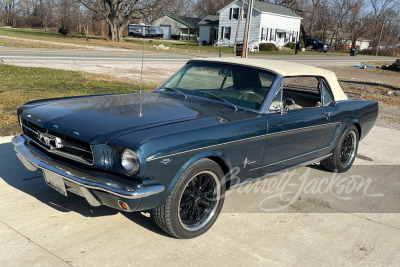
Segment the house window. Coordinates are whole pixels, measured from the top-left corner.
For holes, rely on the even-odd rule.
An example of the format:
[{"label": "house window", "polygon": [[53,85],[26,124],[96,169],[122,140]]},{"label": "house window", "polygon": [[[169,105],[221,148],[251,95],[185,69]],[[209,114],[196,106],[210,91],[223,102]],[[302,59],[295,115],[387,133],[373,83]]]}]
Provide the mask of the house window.
[{"label": "house window", "polygon": [[270,41],[275,41],[275,36],[274,31],[272,28],[270,31]]},{"label": "house window", "polygon": [[296,41],[297,37],[296,39],[297,35],[297,32],[293,32],[292,37],[292,42],[294,42],[294,44],[297,40]]},{"label": "house window", "polygon": [[280,39],[285,38],[285,33],[282,32],[278,32],[277,35],[278,38]]},{"label": "house window", "polygon": [[231,27],[222,27],[222,31],[223,39],[226,39],[230,40],[231,31]]},{"label": "house window", "polygon": [[231,8],[230,11],[230,19],[234,19],[238,20],[239,16],[239,10],[241,9],[237,8]]},{"label": "house window", "polygon": [[266,30],[265,28],[262,28],[261,33],[261,41],[265,41],[266,39],[266,33],[267,35]]}]

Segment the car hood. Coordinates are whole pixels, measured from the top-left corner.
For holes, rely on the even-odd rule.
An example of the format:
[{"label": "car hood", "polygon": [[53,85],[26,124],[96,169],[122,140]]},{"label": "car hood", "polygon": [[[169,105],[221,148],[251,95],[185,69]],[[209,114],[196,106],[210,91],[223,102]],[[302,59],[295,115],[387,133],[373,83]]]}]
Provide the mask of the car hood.
[{"label": "car hood", "polygon": [[[94,144],[105,143],[109,140],[125,134],[150,128],[168,124],[172,124],[195,119],[202,117],[217,116],[222,113],[222,109],[226,112],[228,108],[221,105],[210,104],[209,102],[186,100],[183,97],[172,94],[153,92],[154,93],[134,94],[120,94],[114,95],[92,96],[34,101],[21,106],[18,112],[20,117],[32,122],[43,128],[80,140],[84,142]],[[215,107],[210,109],[210,105]]]}]

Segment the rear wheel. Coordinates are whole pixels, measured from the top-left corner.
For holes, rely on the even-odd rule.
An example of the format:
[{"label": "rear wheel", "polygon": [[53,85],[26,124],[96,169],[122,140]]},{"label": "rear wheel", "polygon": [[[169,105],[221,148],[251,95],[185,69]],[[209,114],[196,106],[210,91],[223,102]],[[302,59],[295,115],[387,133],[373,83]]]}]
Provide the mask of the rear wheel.
[{"label": "rear wheel", "polygon": [[359,138],[359,133],[357,128],[354,124],[346,130],[341,139],[333,151],[333,154],[328,158],[322,161],[321,160],[321,165],[326,169],[330,171],[342,172],[346,172],[352,165],[355,159],[357,153]]},{"label": "rear wheel", "polygon": [[153,216],[158,226],[167,233],[178,238],[194,238],[204,233],[209,230],[216,220],[223,206],[225,190],[225,184],[220,183],[224,174],[219,166],[214,161],[207,159],[201,159],[192,164],[182,175],[175,186],[164,205],[153,210]]}]

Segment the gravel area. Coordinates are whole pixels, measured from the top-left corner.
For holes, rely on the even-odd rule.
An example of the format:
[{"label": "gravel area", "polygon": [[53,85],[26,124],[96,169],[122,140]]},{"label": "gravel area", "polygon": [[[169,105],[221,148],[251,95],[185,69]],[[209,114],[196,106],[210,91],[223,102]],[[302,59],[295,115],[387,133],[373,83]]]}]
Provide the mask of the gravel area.
[{"label": "gravel area", "polygon": [[377,100],[379,103],[379,114],[376,125],[388,128],[400,130],[400,73],[398,72],[376,68],[372,69],[362,69],[351,67],[330,67],[329,69],[335,72],[343,89],[347,91],[359,93],[363,96],[363,99],[372,100]]}]

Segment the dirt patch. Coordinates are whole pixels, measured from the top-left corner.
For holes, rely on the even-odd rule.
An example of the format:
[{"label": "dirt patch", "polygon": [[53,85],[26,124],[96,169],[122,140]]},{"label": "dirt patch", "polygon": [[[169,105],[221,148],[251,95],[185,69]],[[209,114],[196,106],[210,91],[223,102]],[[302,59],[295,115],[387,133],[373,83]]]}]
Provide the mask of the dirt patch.
[{"label": "dirt patch", "polygon": [[396,129],[400,130],[400,74],[394,71],[378,69],[377,68],[371,69],[362,69],[351,67],[331,67],[328,69],[335,72],[338,78],[340,84],[344,91],[354,92],[362,95],[363,99],[370,100],[375,100],[379,102],[379,113],[376,125],[388,128]]},{"label": "dirt patch", "polygon": [[[34,45],[37,44],[43,45],[47,47],[50,47],[55,46],[58,48],[71,48],[88,49],[92,49],[108,51],[126,51],[126,49],[118,48],[111,48],[96,46],[86,45],[74,44],[62,42],[56,42],[44,40],[40,40],[30,39],[18,37],[13,37],[0,35],[0,39],[16,41],[20,42],[22,43],[20,44],[15,46],[20,48],[21,44],[26,44],[30,43]],[[8,45],[12,47],[14,45]]]}]

